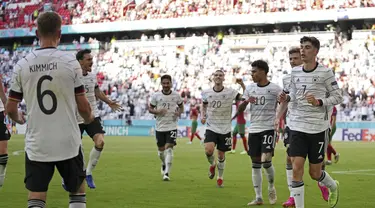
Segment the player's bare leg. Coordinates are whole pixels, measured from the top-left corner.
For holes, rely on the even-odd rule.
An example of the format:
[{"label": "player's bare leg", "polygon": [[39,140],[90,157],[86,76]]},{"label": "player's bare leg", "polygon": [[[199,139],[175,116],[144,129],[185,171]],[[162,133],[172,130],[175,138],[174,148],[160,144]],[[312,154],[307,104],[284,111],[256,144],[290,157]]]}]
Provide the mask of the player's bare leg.
[{"label": "player's bare leg", "polygon": [[165,146],[161,146],[163,147],[158,147],[158,155],[162,163],[161,168],[161,175],[164,176],[166,166],[165,161]]},{"label": "player's bare leg", "polygon": [[8,152],[7,145],[8,147],[8,142],[7,140],[5,141],[0,141],[0,189],[3,186],[5,178],[6,172],[6,168],[8,160]]},{"label": "player's bare leg", "polygon": [[338,181],[333,180],[333,179],[326,171],[322,170],[322,164],[323,162],[316,164],[309,164],[309,171],[311,178],[319,182],[328,188],[330,193],[329,196],[328,202],[330,206],[330,207],[334,207],[337,205],[339,197],[339,185]]},{"label": "player's bare leg", "polygon": [[243,150],[240,154],[245,155],[248,153],[248,146],[247,139],[245,135],[246,134],[240,134],[240,136],[241,136],[244,148],[244,152]]},{"label": "player's bare leg", "polygon": [[262,189],[262,167],[261,156],[259,157],[251,157],[252,165],[252,179],[254,190],[256,195],[255,199],[247,204],[248,206],[261,205],[263,204]]},{"label": "player's bare leg", "polygon": [[293,168],[291,159],[287,154],[286,159],[286,170],[287,182],[288,188],[290,192],[290,194],[289,199],[285,202],[283,203],[283,207],[287,208],[290,207],[294,207],[295,205],[295,204],[292,191],[292,186],[293,172]]},{"label": "player's bare leg", "polygon": [[218,162],[217,166],[218,168],[218,172],[217,183],[218,187],[223,187],[223,175],[225,167],[225,152],[218,150]]},{"label": "player's bare leg", "polygon": [[46,202],[47,192],[29,192],[28,197],[28,208],[45,208],[46,206]]},{"label": "player's bare leg", "polygon": [[95,144],[90,153],[89,160],[87,167],[86,174],[86,178],[88,187],[92,189],[96,188],[92,175],[92,172],[95,168],[98,162],[101,155],[102,151],[104,147],[104,134],[95,134],[93,140]]},{"label": "player's bare leg", "polygon": [[214,154],[215,146],[216,144],[213,142],[208,142],[206,143],[205,144],[205,153],[208,161],[210,165],[209,167],[209,171],[208,175],[210,179],[213,179],[215,175],[215,171],[216,167]]},{"label": "player's bare leg", "polygon": [[293,172],[292,191],[295,202],[295,207],[298,208],[304,208],[304,185],[303,178],[304,170],[305,158],[303,157],[291,157],[292,162],[293,166]]},{"label": "player's bare leg", "polygon": [[169,181],[170,179],[170,173],[172,165],[173,157],[173,150],[174,144],[168,143],[165,146],[165,169],[163,177],[164,182],[165,181]]},{"label": "player's bare leg", "polygon": [[70,193],[69,198],[69,208],[86,208],[86,199],[85,186],[85,182],[83,181],[77,193]]},{"label": "player's bare leg", "polygon": [[277,199],[276,190],[274,184],[274,180],[275,174],[274,167],[272,163],[272,161],[273,153],[271,152],[267,153],[263,153],[261,159],[263,167],[265,170],[268,181],[268,195],[269,201],[271,205],[276,204]]}]

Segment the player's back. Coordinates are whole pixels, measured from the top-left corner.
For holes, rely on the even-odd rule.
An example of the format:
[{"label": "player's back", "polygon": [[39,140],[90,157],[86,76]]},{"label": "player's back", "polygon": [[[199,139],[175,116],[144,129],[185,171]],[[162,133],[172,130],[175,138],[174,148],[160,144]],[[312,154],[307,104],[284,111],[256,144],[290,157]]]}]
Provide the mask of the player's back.
[{"label": "player's back", "polygon": [[255,82],[246,88],[247,94],[252,96],[256,99],[254,103],[250,103],[250,121],[251,123],[249,131],[251,133],[258,133],[263,131],[270,130],[274,129],[273,122],[276,117],[277,97],[282,91],[281,87],[274,83],[270,83],[266,86],[259,87]]},{"label": "player's back", "polygon": [[75,91],[79,89],[77,85],[82,85],[79,79],[81,72],[80,66],[72,53],[60,51],[54,48],[47,48],[39,50],[35,50],[17,63],[15,70],[15,78],[22,92],[27,108],[27,120],[26,143],[25,149],[30,160],[43,161],[60,161],[75,157],[78,153],[81,142],[80,135],[75,113],[77,108],[75,97]]}]

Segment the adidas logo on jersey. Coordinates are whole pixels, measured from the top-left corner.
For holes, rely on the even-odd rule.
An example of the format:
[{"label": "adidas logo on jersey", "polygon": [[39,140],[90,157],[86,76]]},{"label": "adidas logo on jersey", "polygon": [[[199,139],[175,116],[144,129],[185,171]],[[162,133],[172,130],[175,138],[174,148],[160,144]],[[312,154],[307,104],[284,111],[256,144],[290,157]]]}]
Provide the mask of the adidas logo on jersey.
[{"label": "adidas logo on jersey", "polygon": [[267,149],[271,149],[271,146],[269,145],[265,148]]},{"label": "adidas logo on jersey", "polygon": [[319,159],[323,159],[323,156],[321,155],[317,158]]}]

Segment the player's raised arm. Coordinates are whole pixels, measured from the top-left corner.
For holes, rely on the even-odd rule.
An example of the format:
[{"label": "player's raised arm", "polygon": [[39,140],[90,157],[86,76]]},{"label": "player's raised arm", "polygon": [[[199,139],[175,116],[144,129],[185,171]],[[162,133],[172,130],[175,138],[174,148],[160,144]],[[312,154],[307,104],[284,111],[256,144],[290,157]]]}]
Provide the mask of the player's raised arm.
[{"label": "player's raised arm", "polygon": [[333,71],[330,70],[327,74],[327,78],[328,77],[325,81],[325,85],[328,92],[329,92],[329,96],[326,98],[320,98],[321,100],[320,106],[329,106],[341,104],[343,102],[343,98],[341,89],[339,87],[334,75]]},{"label": "player's raised arm", "polygon": [[74,76],[75,89],[74,87],[75,94],[75,98],[77,105],[78,111],[79,113],[85,121],[85,123],[91,123],[94,119],[94,115],[92,114],[92,110],[90,105],[85,95],[85,89],[81,81],[82,72],[79,63],[77,62],[75,66],[74,73],[75,78]]},{"label": "player's raised arm", "polygon": [[21,82],[21,72],[22,68],[18,65],[16,65],[13,74],[11,84],[11,88],[9,94],[9,98],[6,104],[6,108],[8,116],[15,122],[20,124],[24,124],[25,122],[23,116],[19,114],[18,110],[18,106],[19,102],[21,102],[23,98],[23,90]]},{"label": "player's raised arm", "polygon": [[109,106],[110,106],[113,111],[118,111],[122,108],[121,107],[117,102],[111,100],[106,96],[104,92],[102,92],[97,84],[95,86],[95,96],[99,99],[104,102]]},{"label": "player's raised arm", "polygon": [[208,103],[207,96],[203,91],[202,94],[202,103],[201,110],[202,108],[201,113],[201,123],[204,124],[205,124],[207,117],[207,113]]}]

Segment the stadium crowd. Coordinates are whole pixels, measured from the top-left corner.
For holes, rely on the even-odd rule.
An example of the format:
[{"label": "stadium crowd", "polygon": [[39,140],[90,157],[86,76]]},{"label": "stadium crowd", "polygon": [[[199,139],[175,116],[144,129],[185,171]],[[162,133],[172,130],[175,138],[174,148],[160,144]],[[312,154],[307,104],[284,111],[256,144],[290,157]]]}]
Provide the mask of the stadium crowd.
[{"label": "stadium crowd", "polygon": [[375,7],[375,0],[344,0],[340,1],[324,0],[231,0],[192,0],[188,1],[174,0],[152,0],[140,1],[130,0],[126,1],[116,0],[52,0],[45,1],[33,0],[6,0],[1,2],[0,15],[0,29],[8,28],[31,27],[35,25],[35,21],[40,12],[52,10],[57,11],[63,18],[63,24],[76,24],[102,22],[127,21],[151,19],[174,18],[181,18],[194,16],[246,14],[273,12],[285,12],[311,10],[344,9],[349,8]]},{"label": "stadium crowd", "polygon": [[[185,101],[186,114],[182,118],[188,118],[190,105],[200,102],[201,90],[211,86],[210,76],[217,68],[226,71],[226,85],[241,90],[235,83],[235,78],[242,78],[245,84],[252,82],[249,70],[250,63],[257,59],[265,59],[271,67],[269,78],[274,82],[280,83],[282,75],[288,72],[289,67],[287,49],[299,42],[286,42],[281,45],[270,42],[264,44],[265,48],[233,50],[233,45],[243,45],[246,41],[246,35],[243,40],[231,41],[230,36],[225,38],[222,45],[218,47],[219,42],[215,38],[206,36],[194,36],[175,40],[180,40],[179,44],[169,44],[173,38],[156,41],[152,40],[128,41],[118,41],[113,43],[110,50],[103,52],[94,52],[94,66],[100,87],[111,99],[116,100],[124,107],[124,112],[112,112],[108,106],[100,102],[98,108],[103,119],[124,119],[128,118],[145,119],[153,118],[147,111],[149,96],[153,91],[160,90],[160,76],[166,73],[171,74],[174,79],[174,89],[180,92]],[[338,120],[354,121],[361,120],[373,120],[375,115],[375,69],[375,39],[371,35],[363,39],[341,40],[339,44],[333,44],[335,41],[333,36],[328,42],[323,41],[319,56],[320,62],[336,71],[337,80],[344,91],[345,102],[338,109]],[[13,66],[19,59],[26,55],[26,51],[10,51],[3,49],[0,51],[1,69],[4,85],[8,89]],[[162,41],[162,47],[156,47],[152,44]],[[140,42],[145,42],[152,45],[136,46]]]},{"label": "stadium crowd", "polygon": [[[94,61],[100,87],[114,100],[118,101],[125,107],[123,112],[112,112],[109,107],[99,101],[99,110],[103,119],[124,119],[128,118],[147,119],[152,117],[147,111],[147,106],[150,93],[160,89],[160,75],[166,73],[171,74],[174,79],[174,89],[180,92],[185,100],[186,113],[182,118],[188,118],[190,105],[199,102],[201,90],[210,87],[210,76],[214,70],[219,69],[226,71],[226,85],[239,88],[234,83],[235,78],[243,78],[246,85],[252,81],[249,72],[250,63],[257,59],[264,59],[268,62],[272,69],[269,76],[272,81],[280,83],[282,75],[288,72],[289,66],[287,54],[289,47],[295,46],[296,42],[285,42],[281,44],[266,41],[263,48],[251,49],[232,49],[249,42],[245,37],[232,40],[235,30],[224,32],[230,36],[225,36],[224,41],[211,34],[186,34],[186,38],[178,39],[174,32],[162,37],[158,34],[151,36],[142,35],[139,41],[122,44],[118,41],[111,41],[111,49],[104,52],[95,52]],[[173,18],[208,15],[244,14],[268,12],[285,12],[307,10],[333,9],[367,7],[375,7],[375,0],[345,0],[341,1],[319,0],[265,0],[261,1],[251,0],[245,1],[241,0],[227,1],[221,0],[169,1],[147,0],[137,5],[134,1],[104,0],[89,0],[63,1],[53,0],[48,1],[28,0],[10,0],[2,2],[0,12],[0,28],[32,27],[41,11],[55,10],[62,16],[65,24],[74,24],[122,20],[127,21],[146,19]],[[327,41],[323,41],[319,56],[320,62],[335,70],[339,83],[344,90],[345,102],[339,107],[338,120],[373,120],[375,115],[375,54],[374,37],[370,35],[349,41],[336,35]],[[27,51],[14,50],[10,51],[4,49],[0,50],[1,70],[6,89],[8,87],[14,64],[21,58],[26,55]],[[236,31],[240,33],[262,33],[261,29],[253,28],[252,31]],[[164,41],[161,48],[151,43]],[[74,44],[83,43],[86,39],[82,36],[79,42],[75,40]],[[171,44],[170,40],[180,40],[179,45]],[[150,43],[142,46],[130,43],[140,42]],[[291,29],[300,32],[301,28],[297,26]],[[33,46],[38,45],[35,40]],[[311,31],[316,30],[312,26]]]}]

